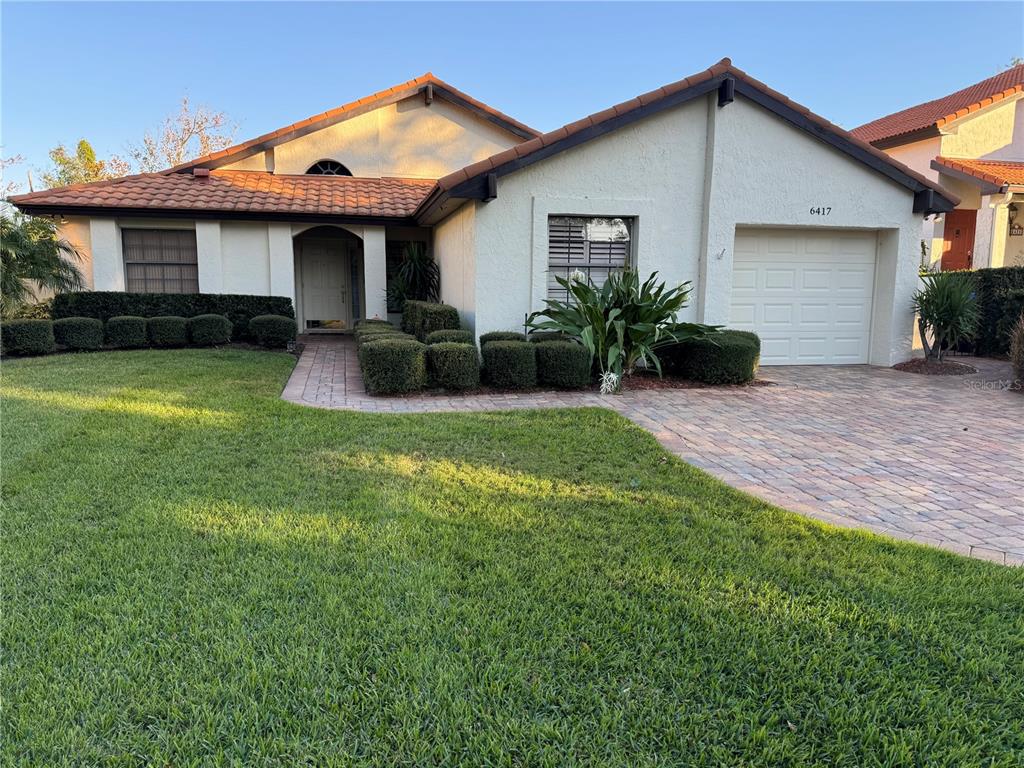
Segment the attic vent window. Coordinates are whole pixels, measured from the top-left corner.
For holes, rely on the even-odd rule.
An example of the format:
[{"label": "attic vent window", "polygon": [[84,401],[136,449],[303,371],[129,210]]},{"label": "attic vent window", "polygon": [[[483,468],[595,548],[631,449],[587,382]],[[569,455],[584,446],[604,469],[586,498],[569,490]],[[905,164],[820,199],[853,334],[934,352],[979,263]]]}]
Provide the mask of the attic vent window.
[{"label": "attic vent window", "polygon": [[352,173],[345,166],[338,162],[333,160],[325,159],[317,162],[306,171],[306,174],[317,175],[348,176],[352,176]]}]

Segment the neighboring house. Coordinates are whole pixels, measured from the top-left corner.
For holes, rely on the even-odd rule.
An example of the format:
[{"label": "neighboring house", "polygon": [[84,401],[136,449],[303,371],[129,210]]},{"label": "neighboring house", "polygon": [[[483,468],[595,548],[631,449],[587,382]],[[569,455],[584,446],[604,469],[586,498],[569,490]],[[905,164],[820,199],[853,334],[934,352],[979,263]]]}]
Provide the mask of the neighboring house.
[{"label": "neighboring house", "polygon": [[440,265],[442,299],[458,308],[466,325],[478,332],[522,327],[526,315],[560,292],[552,276],[581,268],[597,282],[626,264],[674,283],[693,280],[692,303],[680,318],[755,330],[763,339],[763,363],[894,363],[909,356],[922,216],[953,210],[957,196],[733,67],[726,59],[707,70],[542,135],[430,75],[164,172],[13,197],[23,211],[60,217],[64,234],[88,254],[87,279],[95,290],[232,292],[293,296],[301,330],[346,329],[358,318],[387,315],[385,287],[405,241],[424,241]]},{"label": "neighboring house", "polygon": [[961,200],[955,210],[926,221],[922,231],[931,262],[940,262],[943,270],[1024,265],[1024,71],[1024,65],[1017,65],[995,76],[944,97],[891,114],[854,129],[852,133],[957,195]]}]

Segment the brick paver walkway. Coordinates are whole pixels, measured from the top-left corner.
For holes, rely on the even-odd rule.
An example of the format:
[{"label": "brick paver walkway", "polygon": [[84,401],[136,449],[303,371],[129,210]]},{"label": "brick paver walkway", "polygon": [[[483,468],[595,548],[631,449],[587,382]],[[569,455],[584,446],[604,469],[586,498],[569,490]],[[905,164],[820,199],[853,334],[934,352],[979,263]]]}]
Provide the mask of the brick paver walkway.
[{"label": "brick paver walkway", "polygon": [[379,398],[366,395],[356,363],[354,343],[343,337],[311,337],[282,395],[286,400],[317,407],[385,413],[478,411],[523,408],[598,406],[613,409],[652,432],[663,445],[683,459],[738,488],[789,509],[838,525],[865,528],[1008,564],[1024,564],[1024,395],[1003,389],[1010,376],[1007,363],[972,359],[982,372],[969,377],[928,377],[865,366],[773,367],[761,373],[776,386],[638,391],[615,396],[561,392],[467,396],[421,395],[403,398]]}]

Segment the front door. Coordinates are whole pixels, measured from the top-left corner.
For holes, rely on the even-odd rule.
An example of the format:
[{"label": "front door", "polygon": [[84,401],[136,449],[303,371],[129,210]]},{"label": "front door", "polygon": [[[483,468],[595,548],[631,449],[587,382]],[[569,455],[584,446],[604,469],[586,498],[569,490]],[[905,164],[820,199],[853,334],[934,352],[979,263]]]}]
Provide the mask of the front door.
[{"label": "front door", "polygon": [[956,209],[945,214],[944,237],[942,259],[942,270],[970,270],[972,266],[977,214],[976,210]]},{"label": "front door", "polygon": [[351,326],[350,292],[349,294],[350,258],[346,242],[337,240],[310,240],[303,241],[301,254],[302,300],[305,331],[326,330],[345,330]]}]

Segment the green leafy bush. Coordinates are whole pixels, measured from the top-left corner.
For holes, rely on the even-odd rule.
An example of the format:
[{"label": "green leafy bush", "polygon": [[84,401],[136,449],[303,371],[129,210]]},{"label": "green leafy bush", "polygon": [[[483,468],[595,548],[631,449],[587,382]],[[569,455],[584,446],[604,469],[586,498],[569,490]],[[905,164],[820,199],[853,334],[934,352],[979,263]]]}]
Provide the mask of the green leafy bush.
[{"label": "green leafy bush", "polygon": [[474,341],[472,331],[460,329],[447,329],[434,331],[428,334],[425,341],[428,345],[433,344],[448,342],[460,344],[473,344]]},{"label": "green leafy bush", "polygon": [[1014,373],[1016,385],[1020,388],[1024,388],[1024,312],[1019,317],[1015,326],[1011,329],[1010,336],[1010,360]]},{"label": "green leafy bush", "polygon": [[533,343],[540,343],[574,341],[573,337],[561,332],[553,331],[535,331],[528,334],[527,339]]},{"label": "green leafy bush", "polygon": [[196,346],[210,346],[224,344],[230,341],[232,328],[230,320],[226,316],[215,314],[203,314],[188,319],[188,333],[191,343]]},{"label": "green leafy bush", "polygon": [[980,317],[974,274],[967,272],[938,272],[922,275],[924,287],[915,292],[913,309],[918,315],[919,330],[926,357],[941,361],[947,349],[954,347],[961,341],[973,336]]},{"label": "green leafy bush", "polygon": [[254,317],[249,321],[249,332],[256,343],[267,348],[283,348],[296,339],[297,328],[295,320],[291,317],[279,315],[268,314]]},{"label": "green leafy bush", "polygon": [[536,345],[523,341],[497,341],[488,341],[482,348],[484,371],[487,381],[495,387],[511,389],[522,389],[531,388],[537,385]]},{"label": "green leafy bush", "polygon": [[1021,316],[1024,312],[1024,289],[1014,289],[1007,292],[1003,298],[1001,305],[1003,314],[996,326],[996,332],[1000,350],[1004,345],[1009,352],[1011,334]]},{"label": "green leafy bush", "polygon": [[18,319],[3,321],[0,325],[0,343],[5,354],[14,355],[41,355],[50,354],[55,351],[55,341],[52,321],[43,319]]},{"label": "green leafy bush", "polygon": [[356,336],[357,347],[364,344],[385,339],[416,340],[413,335],[396,330],[390,331],[382,331],[378,333],[372,333]]},{"label": "green leafy bush", "polygon": [[592,362],[588,350],[576,342],[553,340],[544,340],[536,345],[536,363],[537,379],[540,384],[565,389],[579,389],[588,386],[591,381]]},{"label": "green leafy bush", "polygon": [[386,294],[388,311],[403,312],[405,303],[410,300],[419,300],[431,302],[438,301],[440,294],[440,268],[429,254],[425,242],[409,241],[403,246],[399,264],[393,274],[389,276]]},{"label": "green leafy bush", "polygon": [[286,297],[227,294],[186,293],[181,294],[145,293],[99,291],[95,292],[74,292],[58,294],[54,299],[52,316],[56,319],[73,316],[93,317],[105,321],[114,316],[139,316],[147,318],[158,316],[179,316],[188,318],[203,314],[218,314],[231,320],[234,340],[253,339],[247,325],[253,317],[264,315],[277,315],[295,317],[291,299]]},{"label": "green leafy bush", "polygon": [[424,341],[429,333],[439,330],[459,329],[460,325],[458,312],[455,307],[445,304],[415,300],[405,300],[402,321],[402,330],[413,335],[420,341]]},{"label": "green leafy bush", "polygon": [[138,316],[115,316],[108,319],[105,326],[105,340],[107,345],[114,348],[138,348],[146,346],[148,341],[146,319]]},{"label": "green leafy bush", "polygon": [[486,345],[492,342],[499,341],[527,341],[526,335],[522,333],[511,331],[493,331],[481,335],[479,339],[481,349]]},{"label": "green leafy bush", "polygon": [[21,304],[14,311],[11,316],[11,319],[52,319],[53,303],[53,299],[52,298],[37,302]]},{"label": "green leafy bush", "polygon": [[104,327],[102,321],[94,318],[80,317],[70,317],[53,321],[53,332],[56,343],[61,346],[71,350],[97,350],[102,347],[104,339]]},{"label": "green leafy bush", "polygon": [[395,326],[388,320],[377,318],[370,318],[356,321],[354,326],[356,331],[373,327],[381,327],[394,328]]},{"label": "green leafy bush", "polygon": [[149,342],[153,347],[164,348],[181,347],[186,346],[188,342],[187,319],[179,316],[159,316],[146,319],[147,337]]},{"label": "green leafy bush", "polygon": [[1006,355],[1009,349],[1008,326],[999,327],[1005,321],[1008,311],[1006,303],[1012,291],[1024,290],[1024,265],[1014,267],[984,268],[972,272],[976,284],[979,309],[979,321],[974,336],[976,354],[988,356]]},{"label": "green leafy bush", "polygon": [[476,346],[471,341],[467,343],[441,341],[428,345],[427,350],[430,379],[435,385],[452,390],[463,390],[477,388],[480,383],[480,362]]},{"label": "green leafy bush", "polygon": [[386,338],[363,344],[359,347],[358,358],[365,386],[368,392],[376,395],[399,394],[422,389],[426,383],[426,345],[412,339],[402,339]]},{"label": "green leafy bush", "polygon": [[733,330],[723,330],[701,339],[694,339],[662,347],[661,354],[665,370],[692,380],[713,384],[740,384],[754,380],[759,366],[760,350],[760,340],[755,333]]}]

